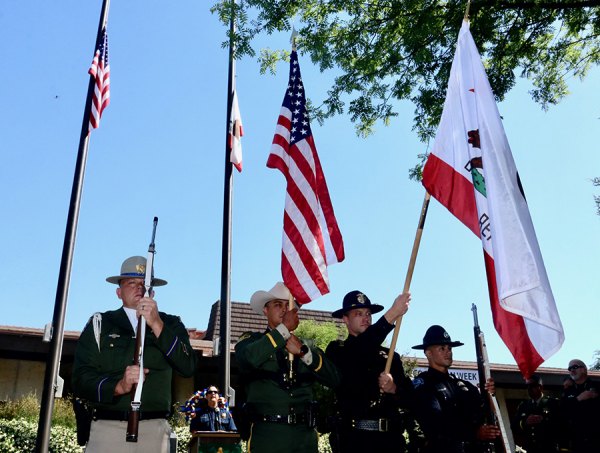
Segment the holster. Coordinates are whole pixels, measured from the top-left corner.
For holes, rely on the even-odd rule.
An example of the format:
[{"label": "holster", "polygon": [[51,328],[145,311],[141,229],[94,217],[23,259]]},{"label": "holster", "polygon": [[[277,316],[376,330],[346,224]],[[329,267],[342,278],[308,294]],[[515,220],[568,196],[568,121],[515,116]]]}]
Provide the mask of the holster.
[{"label": "holster", "polygon": [[316,428],[318,420],[319,402],[313,401],[307,405],[305,410],[307,422],[307,426],[310,428]]},{"label": "holster", "polygon": [[88,405],[86,401],[79,398],[73,398],[73,408],[76,421],[77,441],[78,445],[83,446],[86,444],[89,439],[93,414],[93,409]]}]

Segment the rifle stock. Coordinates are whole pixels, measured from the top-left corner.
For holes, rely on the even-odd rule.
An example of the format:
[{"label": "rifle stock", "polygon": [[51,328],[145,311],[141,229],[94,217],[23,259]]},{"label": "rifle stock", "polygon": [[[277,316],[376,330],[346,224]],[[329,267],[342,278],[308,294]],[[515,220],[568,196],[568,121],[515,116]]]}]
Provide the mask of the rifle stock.
[{"label": "rifle stock", "polygon": [[[128,421],[126,433],[126,442],[138,442],[139,415],[140,403],[135,403],[135,395],[137,390],[137,386],[135,383],[130,391],[131,401],[131,406],[128,418]],[[136,332],[136,341],[133,362],[134,365],[140,365],[140,360],[143,354],[143,348],[141,339],[142,337],[142,323],[146,323],[142,316],[138,320],[138,324]]]},{"label": "rifle stock", "polygon": [[501,437],[494,441],[490,441],[489,445],[485,451],[491,453],[510,453],[511,450],[506,431],[498,403],[494,394],[490,394],[485,387],[486,382],[491,376],[490,368],[484,336],[480,329],[478,322],[476,305],[472,303],[472,308],[474,319],[474,332],[480,390],[482,396],[484,416],[484,422],[487,424],[496,425],[501,430]]},{"label": "rifle stock", "polygon": [[[143,386],[144,373],[143,366],[143,361],[144,343],[146,327],[146,321],[143,316],[139,316],[136,334],[136,341],[133,360],[133,364],[140,366],[139,380],[137,385],[134,384],[130,392],[131,398],[131,405],[128,417],[128,421],[126,433],[126,442],[137,442],[140,417],[141,395],[141,390]],[[155,249],[155,238],[158,218],[154,216],[151,240],[149,245],[146,265],[144,282],[145,290],[145,296],[152,297],[153,268]]]}]

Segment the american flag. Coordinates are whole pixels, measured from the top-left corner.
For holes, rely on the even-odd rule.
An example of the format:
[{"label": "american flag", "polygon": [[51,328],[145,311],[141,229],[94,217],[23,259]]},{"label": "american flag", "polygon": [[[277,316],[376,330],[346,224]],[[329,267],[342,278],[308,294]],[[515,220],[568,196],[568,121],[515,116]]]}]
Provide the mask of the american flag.
[{"label": "american flag", "polygon": [[88,134],[93,129],[98,128],[103,110],[110,104],[110,70],[108,50],[108,39],[106,29],[103,29],[101,38],[90,68],[88,72],[95,80],[95,85],[90,116]]},{"label": "american flag", "polygon": [[269,157],[266,167],[279,169],[285,176],[287,183],[283,228],[282,265],[282,274],[284,282],[296,300],[301,304],[309,302],[329,292],[329,284],[327,266],[344,260],[343,240],[337,224],[325,179],[314,142],[306,106],[305,93],[296,51],[291,51],[289,83],[282,105]]}]

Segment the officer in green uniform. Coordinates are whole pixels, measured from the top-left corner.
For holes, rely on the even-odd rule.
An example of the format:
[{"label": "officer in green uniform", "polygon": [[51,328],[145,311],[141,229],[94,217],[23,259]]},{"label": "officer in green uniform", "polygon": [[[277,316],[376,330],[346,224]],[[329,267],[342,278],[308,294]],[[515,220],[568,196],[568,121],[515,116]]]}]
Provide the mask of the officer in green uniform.
[{"label": "officer in green uniform", "polygon": [[526,381],[528,393],[531,399],[519,403],[516,416],[511,426],[516,439],[522,438],[523,446],[528,453],[550,453],[559,451],[560,418],[560,413],[559,400],[543,394],[543,385],[541,377],[537,375],[533,375]]},{"label": "officer in green uniform", "polygon": [[246,384],[247,398],[245,409],[251,423],[248,451],[254,453],[274,452],[299,453],[314,453],[318,451],[315,408],[312,385],[316,381],[333,388],[340,382],[337,370],[322,351],[303,342],[292,333],[299,324],[298,308],[288,309],[290,293],[284,283],[278,282],[271,290],[254,292],[250,302],[253,310],[267,318],[268,328],[262,333],[244,333],[235,346],[236,358]]},{"label": "officer in green uniform", "polygon": [[[145,257],[133,256],[123,262],[120,275],[107,278],[108,282],[120,285],[115,292],[123,305],[118,310],[96,313],[87,324],[81,335],[76,348],[72,381],[75,396],[89,400],[95,410],[86,452],[167,452],[170,430],[166,418],[171,410],[171,383],[173,370],[185,377],[193,376],[196,366],[196,357],[190,345],[188,333],[180,318],[159,311],[153,296],[145,297],[144,279],[146,262]],[[143,361],[144,380],[142,388],[138,443],[126,442],[126,429],[131,400],[130,393],[134,384],[139,384],[139,366],[132,364],[134,355],[136,330],[140,314],[144,316],[147,323]],[[155,278],[152,286],[166,285],[167,281]]]}]

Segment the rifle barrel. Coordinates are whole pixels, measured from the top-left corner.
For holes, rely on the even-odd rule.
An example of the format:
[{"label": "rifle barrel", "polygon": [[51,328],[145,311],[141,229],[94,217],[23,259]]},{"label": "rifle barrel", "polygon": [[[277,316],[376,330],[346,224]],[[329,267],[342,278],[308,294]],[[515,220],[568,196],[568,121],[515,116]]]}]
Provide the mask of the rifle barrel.
[{"label": "rifle barrel", "polygon": [[[136,396],[138,384],[134,384],[130,392],[131,398],[131,408],[128,417],[128,423],[126,433],[126,442],[137,442],[138,438],[139,421],[141,401],[141,391],[139,397],[140,401],[136,401]],[[145,297],[152,297],[153,268],[155,249],[155,240],[158,218],[156,215],[153,219],[153,225],[151,239],[148,249],[148,253],[144,280],[145,292]],[[134,365],[140,366],[140,382],[142,389],[144,376],[143,367],[143,355],[146,321],[144,317],[140,315],[136,331],[136,341],[133,360]]]}]

